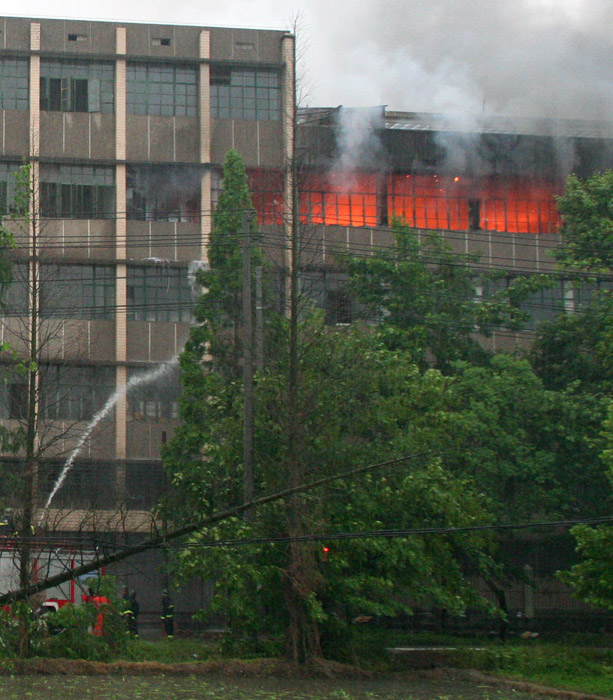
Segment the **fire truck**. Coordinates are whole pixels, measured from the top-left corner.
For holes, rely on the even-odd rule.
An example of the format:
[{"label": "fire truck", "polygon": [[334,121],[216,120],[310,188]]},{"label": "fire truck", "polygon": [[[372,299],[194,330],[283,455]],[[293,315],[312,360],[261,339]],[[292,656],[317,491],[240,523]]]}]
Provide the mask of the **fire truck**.
[{"label": "fire truck", "polygon": [[[50,544],[48,538],[38,538],[34,535],[31,542],[31,560],[32,572],[31,579],[34,583],[70,571],[74,571],[77,567],[94,559],[96,553],[77,546],[73,543],[55,540]],[[19,589],[19,540],[11,532],[10,524],[4,519],[0,519],[0,595]],[[38,609],[40,613],[60,610],[64,605],[82,602],[92,579],[98,578],[99,572],[94,572],[45,590],[39,598],[40,602]],[[10,612],[10,606],[2,606],[5,611]]]}]

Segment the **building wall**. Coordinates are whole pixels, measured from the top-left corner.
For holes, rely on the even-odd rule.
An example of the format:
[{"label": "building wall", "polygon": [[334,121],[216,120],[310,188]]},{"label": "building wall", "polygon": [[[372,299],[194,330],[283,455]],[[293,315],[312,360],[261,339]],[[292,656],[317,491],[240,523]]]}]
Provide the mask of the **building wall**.
[{"label": "building wall", "polygon": [[[15,170],[24,159],[32,162],[37,220],[35,227],[15,227],[18,257],[27,273],[35,236],[39,260],[34,267],[51,276],[45,288],[57,292],[52,319],[46,325],[48,341],[43,355],[51,365],[67,364],[84,370],[103,366],[115,376],[105,395],[117,392],[116,407],[93,432],[78,456],[83,460],[100,460],[114,485],[115,503],[136,503],[126,462],[159,468],[159,447],[172,433],[177,418],[175,390],[169,385],[161,398],[141,389],[126,398],[125,389],[130,378],[176,358],[187,338],[191,303],[187,269],[192,261],[205,261],[210,227],[212,171],[220,172],[228,148],[238,149],[249,167],[283,169],[286,147],[281,86],[293,55],[286,52],[287,36],[284,32],[6,17],[0,19],[0,84],[7,103],[0,104],[0,154],[8,170]],[[52,416],[70,414],[82,430],[100,403],[72,398]],[[0,333],[20,352],[27,352],[22,319],[6,316]],[[72,431],[44,456],[56,460],[79,442],[78,431]],[[13,426],[17,421],[10,398],[19,391],[18,381],[8,389],[4,422]],[[48,422],[56,432],[66,428],[68,418],[55,417]],[[112,313],[95,311],[101,297],[113,305]],[[71,274],[74,282],[62,285],[55,278]],[[213,119],[210,112],[218,102],[222,107]],[[85,295],[91,302],[68,300]],[[212,104],[211,81],[217,90]]]}]

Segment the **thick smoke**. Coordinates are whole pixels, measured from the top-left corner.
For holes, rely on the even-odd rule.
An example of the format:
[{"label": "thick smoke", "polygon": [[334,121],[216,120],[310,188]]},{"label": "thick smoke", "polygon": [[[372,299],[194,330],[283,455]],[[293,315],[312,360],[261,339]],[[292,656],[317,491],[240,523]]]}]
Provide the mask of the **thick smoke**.
[{"label": "thick smoke", "polygon": [[384,108],[380,107],[353,109],[340,108],[337,113],[338,135],[337,143],[338,151],[338,156],[334,165],[335,170],[348,174],[360,168],[366,168],[377,169],[384,164],[383,148],[379,136],[380,131],[384,126]]},{"label": "thick smoke", "polygon": [[315,3],[313,10],[318,33],[312,36],[310,58],[317,62],[310,70],[316,79],[325,80],[319,87],[317,99],[320,104],[387,104],[390,109],[445,112],[502,114],[511,116],[610,119],[613,103],[613,43],[610,30],[613,18],[613,4],[604,0],[511,0],[500,4],[486,0],[388,0],[384,4],[374,0],[358,0],[351,3]]},{"label": "thick smoke", "polygon": [[[559,118],[581,118],[609,120],[613,111],[613,37],[613,4],[608,0],[418,0],[349,0],[333,2],[323,0],[228,0],[224,3],[181,1],[173,4],[152,0],[143,14],[142,3],[109,0],[88,18],[193,24],[266,27],[286,30],[297,24],[303,74],[307,74],[305,93],[309,106],[369,106],[383,104],[396,110]],[[83,17],[83,4],[70,0],[55,3],[48,0],[24,0],[18,12],[35,16]]]}]

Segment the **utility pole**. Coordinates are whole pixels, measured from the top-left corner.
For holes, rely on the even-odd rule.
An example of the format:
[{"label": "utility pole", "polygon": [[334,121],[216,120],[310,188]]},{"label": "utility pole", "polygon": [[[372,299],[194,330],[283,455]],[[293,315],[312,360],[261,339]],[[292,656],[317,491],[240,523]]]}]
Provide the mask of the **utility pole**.
[{"label": "utility pole", "polygon": [[263,316],[263,306],[262,265],[257,265],[255,269],[255,352],[256,368],[259,373],[263,372],[264,366],[263,327],[264,323]]},{"label": "utility pole", "polygon": [[[244,210],[242,221],[242,239],[241,243],[243,266],[243,294],[242,298],[243,316],[243,373],[244,395],[243,438],[244,488],[244,502],[248,503],[253,500],[254,492],[253,448],[254,417],[253,412],[253,395],[254,391],[253,380],[253,329],[252,306],[251,257],[251,235],[250,226],[252,215],[251,210]],[[245,520],[251,520],[253,514],[250,508],[245,511]]]}]

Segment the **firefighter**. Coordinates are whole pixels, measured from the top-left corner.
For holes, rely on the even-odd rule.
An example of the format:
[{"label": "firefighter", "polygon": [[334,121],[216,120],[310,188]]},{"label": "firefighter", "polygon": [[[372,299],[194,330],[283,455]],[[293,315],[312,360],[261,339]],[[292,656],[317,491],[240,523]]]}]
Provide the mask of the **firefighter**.
[{"label": "firefighter", "polygon": [[95,593],[92,587],[88,587],[87,594],[82,596],[83,603],[91,603],[98,611],[96,615],[92,631],[93,636],[103,636],[104,632],[104,618],[106,610],[110,603],[109,599],[104,596]]},{"label": "firefighter", "polygon": [[165,634],[168,639],[173,639],[174,635],[174,604],[166,588],[162,592],[162,613],[161,618]]},{"label": "firefighter", "polygon": [[136,591],[129,592],[127,586],[124,590],[122,598],[124,604],[121,615],[125,621],[128,635],[138,638],[138,616],[140,608],[136,595]]},{"label": "firefighter", "polygon": [[140,606],[137,597],[136,591],[133,589],[130,595],[130,600],[131,616],[128,621],[128,629],[131,635],[135,638],[139,638],[138,627],[138,618],[140,610]]}]

